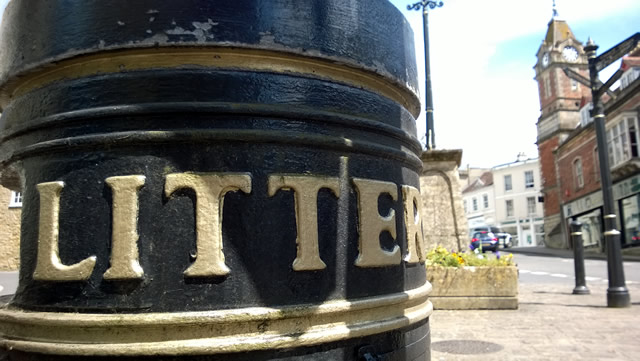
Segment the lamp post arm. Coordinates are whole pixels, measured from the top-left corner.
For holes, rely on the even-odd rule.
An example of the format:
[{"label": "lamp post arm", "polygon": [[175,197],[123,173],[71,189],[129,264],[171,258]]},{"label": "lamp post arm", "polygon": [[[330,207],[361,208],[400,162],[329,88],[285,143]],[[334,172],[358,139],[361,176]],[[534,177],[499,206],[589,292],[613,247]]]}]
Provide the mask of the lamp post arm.
[{"label": "lamp post arm", "polygon": [[598,98],[600,98],[606,91],[609,95],[611,86],[619,79],[620,79],[624,72],[624,70],[620,69],[618,69],[605,83],[605,84],[599,87],[598,92]]},{"label": "lamp post arm", "polygon": [[[562,69],[566,76],[590,88],[591,88],[591,81],[589,78],[585,77],[579,73],[567,67],[565,67]],[[601,90],[605,92],[612,98],[616,98],[616,94],[610,90],[610,86]],[[603,83],[599,80],[596,80],[596,86],[602,88]]]}]

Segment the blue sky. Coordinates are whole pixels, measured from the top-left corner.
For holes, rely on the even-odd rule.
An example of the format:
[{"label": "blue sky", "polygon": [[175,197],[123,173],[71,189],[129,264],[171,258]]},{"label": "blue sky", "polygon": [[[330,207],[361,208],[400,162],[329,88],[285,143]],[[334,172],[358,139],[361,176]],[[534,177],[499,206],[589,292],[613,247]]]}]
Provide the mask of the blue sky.
[{"label": "blue sky", "polygon": [[0,21],[2,17],[2,13],[5,7],[9,0],[0,0]]},{"label": "blue sky", "polygon": [[[463,149],[462,167],[489,167],[514,161],[520,151],[537,158],[536,137],[536,123],[540,113],[537,86],[534,77],[535,55],[546,33],[548,23],[552,16],[552,0],[521,1],[507,0],[482,1],[460,0],[443,0],[444,6],[431,11],[429,17],[431,68],[434,108],[436,144],[438,149]],[[567,21],[579,41],[586,42],[589,36],[600,46],[599,53],[603,52],[640,30],[640,0],[557,0],[558,17]],[[422,16],[420,12],[406,10],[407,4],[418,1],[390,0],[408,19],[414,30],[418,66],[423,87],[423,55]],[[418,136],[424,140],[424,114],[418,118]],[[612,69],[605,69],[600,77],[604,78],[612,73]]]},{"label": "blue sky", "polygon": [[[497,0],[489,1],[467,0],[444,0],[444,6],[431,11],[429,18],[431,63],[435,124],[436,145],[438,149],[463,149],[463,166],[488,167],[514,161],[518,152],[524,152],[531,157],[537,157],[536,138],[536,124],[539,114],[539,103],[533,68],[536,61],[535,55],[546,32],[547,25],[552,15],[552,0]],[[566,20],[579,40],[585,42],[589,36],[600,46],[599,54],[640,30],[640,0],[556,0],[560,18]],[[419,85],[424,86],[424,68],[421,12],[407,10],[406,5],[416,1],[390,0],[407,18],[414,29],[417,60],[421,78]],[[418,136],[424,140],[424,113],[418,118]],[[605,69],[602,77],[612,73],[611,69]],[[0,0],[1,10],[9,0]]]}]

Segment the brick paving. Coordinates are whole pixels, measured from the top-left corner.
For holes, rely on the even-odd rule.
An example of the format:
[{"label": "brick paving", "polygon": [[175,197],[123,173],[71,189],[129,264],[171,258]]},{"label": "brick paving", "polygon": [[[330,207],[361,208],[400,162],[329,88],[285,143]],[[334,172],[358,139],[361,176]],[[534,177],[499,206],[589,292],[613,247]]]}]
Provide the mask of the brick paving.
[{"label": "brick paving", "polygon": [[591,290],[591,295],[571,295],[573,286],[558,284],[520,284],[519,310],[455,311],[436,310],[431,317],[432,343],[432,361],[467,360],[499,361],[508,360],[640,360],[640,285],[628,285],[633,307],[620,309],[606,307],[606,285],[588,285]]}]

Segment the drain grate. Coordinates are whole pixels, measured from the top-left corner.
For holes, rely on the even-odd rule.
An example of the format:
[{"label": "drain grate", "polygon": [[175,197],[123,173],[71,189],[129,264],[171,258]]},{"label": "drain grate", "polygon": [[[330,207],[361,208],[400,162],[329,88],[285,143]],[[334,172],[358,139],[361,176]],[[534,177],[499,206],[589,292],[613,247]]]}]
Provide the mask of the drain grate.
[{"label": "drain grate", "polygon": [[496,343],[474,340],[448,340],[444,341],[432,342],[432,350],[445,353],[467,355],[491,353],[501,351],[504,347]]}]

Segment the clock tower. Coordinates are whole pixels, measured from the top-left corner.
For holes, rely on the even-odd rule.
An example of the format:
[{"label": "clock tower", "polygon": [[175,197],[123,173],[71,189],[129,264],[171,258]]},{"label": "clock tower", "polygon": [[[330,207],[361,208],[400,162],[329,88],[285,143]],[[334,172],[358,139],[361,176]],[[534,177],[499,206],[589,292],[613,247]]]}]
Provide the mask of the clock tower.
[{"label": "clock tower", "polygon": [[576,39],[566,21],[559,19],[554,7],[553,16],[549,23],[546,35],[537,52],[537,62],[534,67],[536,80],[538,84],[541,113],[537,123],[537,141],[541,170],[545,217],[544,222],[545,244],[550,247],[563,248],[567,246],[566,227],[562,221],[558,180],[554,151],[580,123],[580,104],[584,98],[590,98],[590,88],[568,77],[565,73],[564,69],[568,68],[588,79],[588,61],[581,42]]}]

